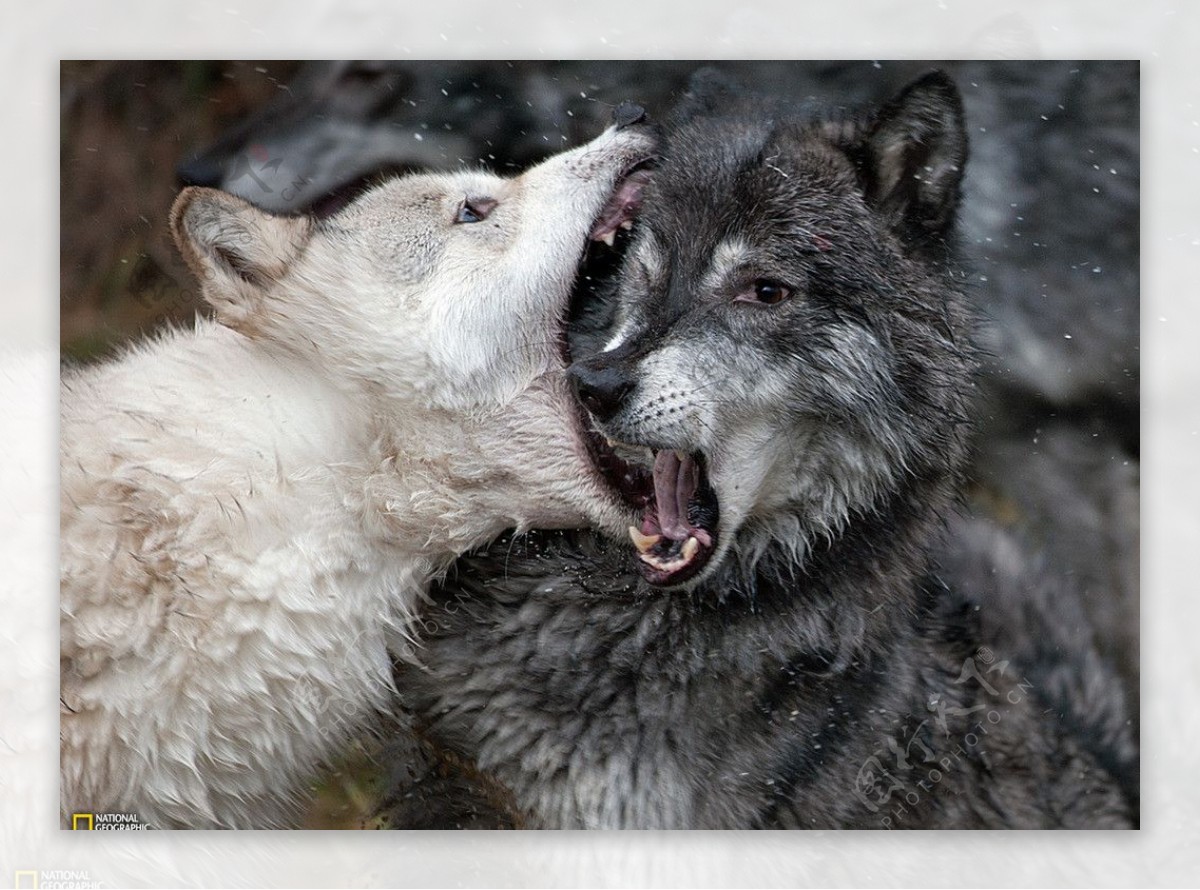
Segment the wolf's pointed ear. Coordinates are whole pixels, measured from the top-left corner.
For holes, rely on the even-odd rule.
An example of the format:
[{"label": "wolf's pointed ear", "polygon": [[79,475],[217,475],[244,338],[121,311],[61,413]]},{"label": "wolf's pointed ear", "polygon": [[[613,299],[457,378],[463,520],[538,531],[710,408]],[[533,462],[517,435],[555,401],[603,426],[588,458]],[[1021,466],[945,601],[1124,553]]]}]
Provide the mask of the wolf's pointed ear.
[{"label": "wolf's pointed ear", "polygon": [[864,158],[868,200],[893,221],[903,233],[918,237],[945,232],[953,221],[958,202],[967,152],[967,141],[961,97],[953,81],[943,71],[933,71],[913,82],[878,112],[866,135]]},{"label": "wolf's pointed ear", "polygon": [[189,187],[175,200],[170,217],[170,227],[178,249],[203,285],[204,295],[217,311],[219,321],[239,328],[258,307],[267,288],[284,275],[291,264],[302,252],[311,235],[312,222],[309,218],[272,215],[235,196],[210,188]]}]

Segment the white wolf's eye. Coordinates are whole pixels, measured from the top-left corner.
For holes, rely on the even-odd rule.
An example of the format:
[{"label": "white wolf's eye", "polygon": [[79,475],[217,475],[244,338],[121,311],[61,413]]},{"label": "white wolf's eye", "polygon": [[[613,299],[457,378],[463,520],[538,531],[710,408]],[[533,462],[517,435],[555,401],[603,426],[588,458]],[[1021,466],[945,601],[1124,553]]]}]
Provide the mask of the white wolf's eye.
[{"label": "white wolf's eye", "polygon": [[733,299],[738,302],[747,302],[768,305],[775,305],[783,302],[791,297],[792,291],[789,287],[776,281],[765,279],[756,279],[746,288],[741,291]]},{"label": "white wolf's eye", "polygon": [[478,199],[466,198],[457,210],[454,223],[473,223],[482,221],[487,218],[498,203],[495,199],[487,198]]}]

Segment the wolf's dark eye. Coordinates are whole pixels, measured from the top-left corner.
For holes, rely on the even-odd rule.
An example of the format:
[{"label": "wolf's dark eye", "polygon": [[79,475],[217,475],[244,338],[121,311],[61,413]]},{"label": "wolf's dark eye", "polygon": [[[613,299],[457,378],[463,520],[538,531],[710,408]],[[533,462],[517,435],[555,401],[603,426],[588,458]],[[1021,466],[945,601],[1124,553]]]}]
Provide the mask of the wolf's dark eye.
[{"label": "wolf's dark eye", "polygon": [[746,288],[738,293],[734,299],[739,302],[747,302],[768,305],[776,305],[791,297],[792,293],[790,288],[776,281],[765,279],[756,279]]},{"label": "wolf's dark eye", "polygon": [[485,220],[498,203],[495,199],[488,198],[478,199],[466,198],[458,210],[455,219],[455,223],[475,223]]}]

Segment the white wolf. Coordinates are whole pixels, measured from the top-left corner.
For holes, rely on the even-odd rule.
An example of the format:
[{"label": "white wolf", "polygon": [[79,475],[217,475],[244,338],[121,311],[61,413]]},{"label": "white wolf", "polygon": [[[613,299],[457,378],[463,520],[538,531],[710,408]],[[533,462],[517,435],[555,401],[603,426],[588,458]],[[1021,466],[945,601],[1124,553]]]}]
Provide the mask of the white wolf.
[{"label": "white wolf", "polygon": [[591,523],[618,530],[627,517],[592,469],[564,375],[566,306],[589,240],[606,240],[635,213],[645,174],[632,170],[653,152],[652,137],[628,108],[601,137],[510,180],[479,172],[410,176],[380,185],[329,220],[272,216],[222,192],[189,188],[175,202],[172,231],[217,318],[169,333],[106,365],[66,373],[62,385],[61,500],[61,804],[64,821],[74,812],[132,812],[154,827],[271,827],[291,824],[308,777],[386,703],[391,690],[389,649],[406,635],[425,584],[460,554],[508,529]]}]

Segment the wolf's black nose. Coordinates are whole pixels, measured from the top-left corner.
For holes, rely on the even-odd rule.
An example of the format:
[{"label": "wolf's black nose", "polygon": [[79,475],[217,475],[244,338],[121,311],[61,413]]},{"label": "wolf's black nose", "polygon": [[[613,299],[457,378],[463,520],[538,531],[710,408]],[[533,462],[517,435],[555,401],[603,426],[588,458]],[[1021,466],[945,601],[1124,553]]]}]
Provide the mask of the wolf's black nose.
[{"label": "wolf's black nose", "polygon": [[613,109],[613,123],[619,129],[636,124],[645,120],[646,112],[642,106],[629,101],[623,101]]},{"label": "wolf's black nose", "polygon": [[624,400],[635,387],[636,381],[619,366],[597,366],[588,361],[574,363],[567,371],[581,404],[599,421],[606,421],[613,417],[621,408]]}]

